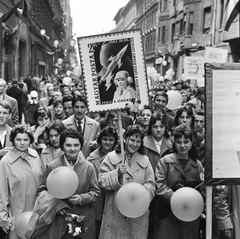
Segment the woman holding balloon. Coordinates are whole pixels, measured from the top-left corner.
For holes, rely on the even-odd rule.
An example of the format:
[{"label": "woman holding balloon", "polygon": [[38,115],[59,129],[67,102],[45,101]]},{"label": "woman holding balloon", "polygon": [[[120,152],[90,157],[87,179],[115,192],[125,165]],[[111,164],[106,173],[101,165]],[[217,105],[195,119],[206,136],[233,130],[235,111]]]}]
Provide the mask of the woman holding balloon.
[{"label": "woman holding balloon", "polygon": [[[139,125],[128,126],[124,134],[125,148],[124,162],[122,159],[121,151],[118,149],[109,153],[103,161],[100,167],[99,180],[99,185],[106,192],[102,223],[99,239],[130,239],[134,238],[143,239],[147,239],[149,214],[148,205],[140,203],[138,202],[145,197],[150,201],[153,198],[155,189],[154,174],[152,167],[147,156],[144,155],[144,150],[143,141],[144,133]],[[131,187],[134,183],[140,187],[139,192],[142,188],[145,193],[138,197],[132,194],[136,186]],[[142,210],[146,205],[146,209],[140,215],[136,215],[136,213]],[[122,191],[125,188],[130,189],[126,191]],[[119,194],[121,190],[124,194]],[[122,204],[117,204],[118,201]]]},{"label": "woman holding balloon", "polygon": [[[188,126],[183,124],[173,128],[173,136],[174,140],[173,147],[174,153],[169,154],[160,159],[157,165],[155,178],[156,180],[156,195],[167,205],[164,207],[170,207],[171,198],[172,198],[176,190],[182,187],[191,187],[200,182],[200,177],[203,172],[203,168],[201,164],[197,159],[197,155],[196,150],[193,144],[194,140],[194,135],[192,129]],[[190,217],[196,219],[190,221],[188,220],[184,221],[179,218],[170,210],[163,216],[163,212],[158,210],[160,208],[156,207],[155,217],[157,218],[155,222],[155,237],[163,239],[197,239],[199,231],[199,217],[201,213],[198,215],[194,215],[190,212]],[[187,202],[185,205],[181,205],[183,209],[182,213],[185,214],[184,210],[187,210],[188,206]],[[191,198],[189,193],[189,198],[193,204],[196,199]],[[202,205],[196,205],[196,207],[202,207]],[[178,201],[180,206],[181,197]]]},{"label": "woman holding balloon", "polygon": [[9,239],[20,239],[21,229],[20,227],[20,231],[15,230],[18,225],[16,225],[16,220],[23,212],[32,211],[35,202],[37,189],[39,185],[40,177],[42,173],[40,160],[36,151],[28,146],[34,142],[34,138],[30,129],[25,126],[20,125],[11,130],[10,139],[13,145],[13,149],[6,154],[0,161],[0,227],[7,233],[9,233]]},{"label": "woman holding balloon", "polygon": [[[64,153],[63,155],[48,164],[41,181],[39,192],[43,191],[47,188],[54,197],[63,199],[67,203],[70,208],[69,213],[85,216],[85,226],[89,229],[81,235],[83,239],[91,239],[95,238],[95,218],[93,209],[92,204],[96,199],[99,194],[99,190],[96,177],[93,166],[90,162],[86,161],[81,151],[83,144],[83,139],[81,134],[77,130],[71,129],[65,129],[60,135],[60,147]],[[78,178],[77,187],[73,195],[67,195],[71,188],[64,188],[63,185],[53,184],[56,183],[61,182],[62,175],[59,175],[59,181],[54,177],[50,177],[48,181],[48,177],[52,171],[62,166],[72,169],[76,173]],[[67,229],[65,233],[61,239],[70,239],[74,238],[73,236]],[[71,186],[70,187],[75,185],[75,182],[69,182]],[[56,230],[60,230],[63,228],[56,228]],[[49,188],[53,188],[53,191],[49,190]]]}]

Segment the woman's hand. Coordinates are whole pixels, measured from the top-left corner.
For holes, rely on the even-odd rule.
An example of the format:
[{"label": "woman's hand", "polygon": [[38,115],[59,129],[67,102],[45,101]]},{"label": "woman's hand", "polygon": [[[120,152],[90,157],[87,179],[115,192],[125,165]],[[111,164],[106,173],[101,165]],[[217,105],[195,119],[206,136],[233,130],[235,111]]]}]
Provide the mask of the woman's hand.
[{"label": "woman's hand", "polygon": [[76,194],[72,195],[72,196],[68,198],[68,200],[71,204],[75,206],[76,205],[82,205],[82,201],[83,201],[81,196],[79,194]]},{"label": "woman's hand", "polygon": [[126,173],[127,169],[127,165],[125,164],[119,164],[118,166],[117,164],[118,174],[120,176],[121,176]]}]

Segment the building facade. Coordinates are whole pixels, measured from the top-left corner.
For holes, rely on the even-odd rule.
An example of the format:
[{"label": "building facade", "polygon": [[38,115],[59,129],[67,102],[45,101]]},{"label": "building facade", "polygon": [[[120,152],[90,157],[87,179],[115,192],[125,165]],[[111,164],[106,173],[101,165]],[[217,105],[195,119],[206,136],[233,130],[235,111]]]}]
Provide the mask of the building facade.
[{"label": "building facade", "polygon": [[[134,23],[136,29],[142,29],[145,53],[146,66],[154,66],[163,77],[168,69],[172,68],[175,72],[174,80],[180,79],[183,72],[183,64],[185,56],[204,56],[206,46],[218,48],[228,49],[228,62],[239,62],[240,50],[239,44],[240,40],[239,35],[239,16],[234,20],[228,32],[223,30],[224,24],[224,10],[226,7],[227,0],[143,0],[128,1],[134,2],[136,10],[136,15]],[[126,15],[122,9],[128,8],[128,4],[121,9],[121,13],[115,20],[117,26],[119,22],[123,23]],[[159,57],[167,62],[165,65],[161,64],[162,61],[158,61]],[[126,25],[121,24],[121,30],[126,30]],[[135,8],[132,4],[130,8]]]},{"label": "building facade", "polygon": [[[43,0],[23,0],[19,8],[23,10],[22,15],[16,14],[14,13],[2,26],[2,30],[3,32],[1,41],[2,45],[1,51],[2,55],[1,66],[1,77],[8,81],[22,76],[25,77],[28,75],[37,75],[41,76],[48,75],[52,75],[55,70],[60,68],[57,62],[59,58],[64,58],[67,54],[69,48],[70,48],[69,44],[59,47],[54,47],[54,41],[56,40],[61,43],[67,40],[71,34],[72,25],[70,15],[70,10],[69,1],[51,0],[41,1]],[[14,1],[4,0],[0,0],[0,16],[2,16],[14,7]],[[67,13],[63,10],[66,5],[69,7]]]}]

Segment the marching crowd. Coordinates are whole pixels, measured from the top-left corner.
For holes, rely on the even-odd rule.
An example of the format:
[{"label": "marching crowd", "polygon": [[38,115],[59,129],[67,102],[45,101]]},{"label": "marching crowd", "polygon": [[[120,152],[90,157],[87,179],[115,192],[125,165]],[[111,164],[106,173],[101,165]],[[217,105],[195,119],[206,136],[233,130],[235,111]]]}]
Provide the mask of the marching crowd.
[{"label": "marching crowd", "polygon": [[[205,228],[204,213],[194,221],[188,222],[181,221],[172,212],[170,206],[171,197],[177,189],[187,186],[199,189],[204,198],[205,193],[202,182],[204,178],[205,144],[205,89],[196,85],[191,85],[186,81],[177,81],[173,83],[167,79],[161,83],[160,87],[154,90],[151,98],[150,105],[142,105],[140,100],[127,103],[121,112],[115,111],[94,113],[89,112],[82,80],[76,77],[72,77],[72,82],[67,85],[63,83],[61,78],[29,76],[10,82],[0,79],[0,238],[20,239],[15,229],[15,220],[22,212],[31,211],[35,213],[26,232],[26,238],[46,239],[51,238],[74,238],[72,234],[68,232],[62,211],[65,210],[75,214],[85,216],[84,222],[87,229],[79,238],[90,239],[190,239],[205,238]],[[223,186],[214,186],[213,195],[213,238],[218,239],[240,238],[240,228],[236,210],[234,220],[231,213],[237,208],[239,188],[234,186]],[[151,200],[149,210],[137,218],[127,218],[119,212],[116,203],[116,196],[119,189],[125,184],[131,182],[141,183],[148,190]],[[67,199],[59,200],[52,198],[47,191],[46,180],[51,171],[60,166],[65,166],[74,170],[78,174],[79,184],[75,193]],[[183,100],[181,105],[175,110],[170,110],[166,107],[168,103],[168,90],[175,90],[180,92]],[[120,133],[123,137],[124,152],[120,146]],[[118,128],[121,118],[122,129]],[[124,153],[124,162],[121,154]],[[234,192],[235,197],[231,198]]]}]

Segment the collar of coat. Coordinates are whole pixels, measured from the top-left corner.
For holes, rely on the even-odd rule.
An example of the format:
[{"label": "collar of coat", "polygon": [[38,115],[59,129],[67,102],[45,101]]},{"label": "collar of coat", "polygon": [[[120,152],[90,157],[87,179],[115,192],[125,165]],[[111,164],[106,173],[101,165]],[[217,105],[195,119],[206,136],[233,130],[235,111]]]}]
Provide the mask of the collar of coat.
[{"label": "collar of coat", "polygon": [[[140,167],[145,168],[148,166],[149,161],[147,156],[145,155],[140,154],[137,152],[132,155],[132,160],[137,162],[136,163],[140,166]],[[109,155],[109,159],[110,161],[113,165],[117,165],[117,164],[121,163],[122,159],[121,157],[121,153],[117,153],[114,151],[107,154]]]},{"label": "collar of coat", "polygon": [[[166,163],[179,164],[179,162],[176,157],[175,153],[174,153],[167,155],[163,158],[166,160],[164,160]],[[198,162],[196,161],[192,161],[194,160],[190,159],[189,162],[193,167],[198,167]]]},{"label": "collar of coat", "polygon": [[[148,148],[154,151],[159,154],[158,150],[156,146],[152,136],[150,135],[146,135],[148,136],[145,136],[143,140],[144,144],[144,147]],[[172,147],[172,145],[170,141],[171,140],[169,140],[164,137],[163,138],[161,146],[161,151],[165,151],[167,149]]]},{"label": "collar of coat", "polygon": [[[8,155],[7,159],[11,165],[13,163],[20,157],[21,157],[18,152],[16,148],[14,146],[13,149],[10,151],[9,152],[7,155]],[[28,155],[35,158],[38,158],[38,155],[36,151],[30,148],[28,148]]]}]

